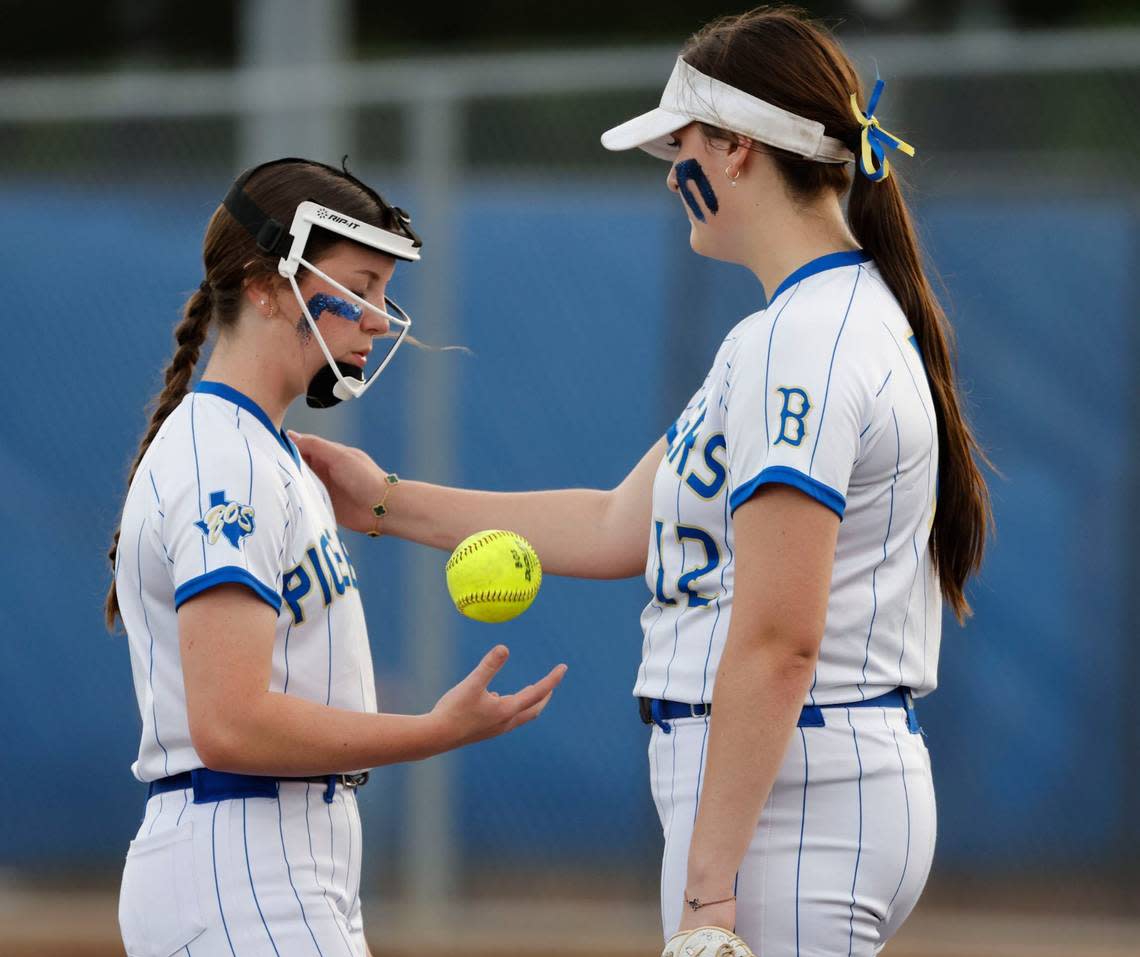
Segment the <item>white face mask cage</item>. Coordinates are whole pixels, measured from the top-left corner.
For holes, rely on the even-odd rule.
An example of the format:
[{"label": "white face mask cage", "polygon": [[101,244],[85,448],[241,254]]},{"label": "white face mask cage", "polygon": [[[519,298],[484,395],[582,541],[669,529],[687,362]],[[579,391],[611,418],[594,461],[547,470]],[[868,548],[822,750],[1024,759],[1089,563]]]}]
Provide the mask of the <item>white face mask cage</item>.
[{"label": "white face mask cage", "polygon": [[[391,256],[408,261],[420,260],[419,249],[409,237],[375,227],[307,200],[298,206],[289,232],[293,239],[288,255],[280,260],[278,271],[288,281],[320,349],[337,380],[332,392],[338,399],[345,400],[363,395],[387,366],[406,337],[411,326],[411,319],[395,302],[386,296],[385,304],[391,312],[370,303],[327,275],[302,256],[312,228],[316,225]],[[366,379],[358,380],[347,377],[341,372],[324,339],[300,291],[295,275],[301,265],[360,306],[384,318],[398,330],[396,340],[377,368]]]},{"label": "white face mask cage", "polygon": [[[380,195],[346,171],[297,157],[285,157],[245,170],[232,184],[222,203],[230,215],[253,236],[259,250],[279,257],[278,272],[288,281],[335,380],[331,392],[336,399],[344,400],[362,395],[385,368],[406,337],[411,325],[410,317],[392,300],[385,296],[384,309],[375,306],[334,280],[303,257],[312,227],[316,226],[401,260],[419,261],[422,242],[411,227],[410,217],[402,210],[391,206]],[[332,356],[312,314],[301,295],[295,275],[302,265],[346,296],[350,301],[383,317],[398,330],[394,344],[379,365],[367,379],[345,376]],[[266,214],[245,191],[245,185],[253,175],[267,168],[287,164],[317,166],[353,182],[395,220],[395,231],[382,229],[311,201],[300,202],[287,231],[284,224]]]}]

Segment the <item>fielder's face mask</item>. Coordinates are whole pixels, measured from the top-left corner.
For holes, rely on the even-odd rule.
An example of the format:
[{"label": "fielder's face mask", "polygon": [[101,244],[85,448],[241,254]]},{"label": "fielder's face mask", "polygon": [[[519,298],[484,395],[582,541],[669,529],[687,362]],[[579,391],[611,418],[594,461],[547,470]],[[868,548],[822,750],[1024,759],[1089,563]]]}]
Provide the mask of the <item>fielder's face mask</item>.
[{"label": "fielder's face mask", "polygon": [[[304,256],[311,230],[315,226],[403,261],[419,261],[422,242],[410,225],[411,219],[403,210],[389,205],[379,194],[344,171],[307,160],[288,158],[248,169],[236,180],[223,201],[225,208],[256,239],[258,248],[264,252],[281,256],[277,270],[288,282],[327,364],[313,379],[309,386],[305,401],[312,408],[328,408],[341,401],[362,396],[386,367],[408,334],[412,321],[395,301],[386,296],[383,309],[367,301],[327,275]],[[389,212],[396,223],[397,232],[382,229],[311,201],[299,203],[289,228],[265,213],[244,190],[245,184],[254,173],[270,165],[297,163],[321,166],[347,178],[370,195],[380,208]],[[363,369],[347,363],[336,362],[317,325],[317,319],[302,296],[296,276],[302,266],[343,294],[349,302],[385,318],[397,334],[390,349],[366,380]]]},{"label": "fielder's face mask", "polygon": [[780,148],[818,162],[840,164],[855,160],[854,154],[838,139],[824,135],[824,125],[780,108],[699,72],[679,57],[661,98],[659,107],[605,132],[600,139],[604,148],[616,151],[638,147],[658,158],[674,161],[678,154],[678,147],[670,142],[674,133],[695,121],[737,133],[759,142]]}]

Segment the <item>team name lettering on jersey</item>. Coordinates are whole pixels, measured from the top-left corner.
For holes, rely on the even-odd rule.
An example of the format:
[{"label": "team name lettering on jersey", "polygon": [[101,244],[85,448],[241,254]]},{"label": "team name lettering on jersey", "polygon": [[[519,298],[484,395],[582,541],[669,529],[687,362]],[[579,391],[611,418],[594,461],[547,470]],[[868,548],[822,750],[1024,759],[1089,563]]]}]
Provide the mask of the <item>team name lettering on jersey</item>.
[{"label": "team name lettering on jersey", "polygon": [[282,580],[282,596],[289,608],[295,624],[302,624],[305,620],[304,600],[312,591],[315,583],[320,589],[323,601],[323,607],[327,607],[335,598],[344,595],[349,588],[358,589],[357,575],[346,550],[333,533],[327,531],[321,535],[319,542],[308,545],[303,561],[285,573]]},{"label": "team name lettering on jersey", "polygon": [[807,392],[800,388],[789,388],[781,387],[775,390],[783,396],[783,404],[780,414],[780,431],[772,445],[777,445],[782,442],[799,447],[807,433],[805,420],[812,407]]},{"label": "team name lettering on jersey", "polygon": [[[700,432],[706,418],[703,400],[698,406],[699,414],[694,420],[678,429],[677,436],[667,455],[667,460],[673,463],[677,475],[682,478],[689,489],[703,499],[714,499],[724,488],[727,478],[726,441],[723,432],[718,432],[702,439]],[[701,449],[692,457],[693,463],[690,469],[690,455],[699,443]]]},{"label": "team name lettering on jersey", "polygon": [[[718,432],[704,440],[698,462],[685,478],[686,485],[702,499],[714,499],[723,489],[727,480],[726,441],[723,432]],[[702,467],[712,474],[707,478],[698,474],[698,469]]]},{"label": "team name lettering on jersey", "polygon": [[193,524],[203,532],[210,545],[216,544],[219,539],[223,535],[235,549],[240,549],[241,540],[246,536],[252,534],[255,528],[253,508],[235,501],[227,501],[224,491],[215,491],[210,494],[210,507],[201,520]]}]

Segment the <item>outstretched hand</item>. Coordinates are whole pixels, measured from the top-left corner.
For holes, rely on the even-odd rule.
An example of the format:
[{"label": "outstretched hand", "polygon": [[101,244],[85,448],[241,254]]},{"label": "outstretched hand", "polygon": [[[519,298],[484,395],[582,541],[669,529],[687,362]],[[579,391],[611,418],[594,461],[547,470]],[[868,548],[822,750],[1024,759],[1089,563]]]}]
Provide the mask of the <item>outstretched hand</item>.
[{"label": "outstretched hand", "polygon": [[488,690],[489,684],[507,661],[510,653],[504,645],[497,645],[489,651],[470,674],[441,697],[431,712],[432,717],[438,719],[444,734],[453,748],[500,735],[532,720],[542,712],[567,670],[566,664],[559,664],[540,680],[509,695],[502,695]]},{"label": "outstretched hand", "polygon": [[338,523],[359,532],[368,532],[377,528],[377,519],[372,510],[372,505],[380,501],[384,494],[386,473],[362,450],[309,434],[303,434],[290,431],[289,436],[297,446],[303,458],[325,485],[329,493]]}]

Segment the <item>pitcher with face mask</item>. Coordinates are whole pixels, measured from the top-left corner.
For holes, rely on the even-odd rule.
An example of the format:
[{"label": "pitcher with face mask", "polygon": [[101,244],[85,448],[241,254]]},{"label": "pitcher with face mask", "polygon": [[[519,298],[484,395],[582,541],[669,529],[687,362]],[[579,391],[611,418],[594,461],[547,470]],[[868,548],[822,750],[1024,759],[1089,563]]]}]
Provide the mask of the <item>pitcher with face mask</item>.
[{"label": "pitcher with face mask", "polygon": [[[475,670],[423,714],[385,714],[379,709],[358,577],[323,483],[305,463],[282,426],[288,404],[303,394],[318,409],[359,397],[371,387],[409,331],[410,320],[385,293],[398,261],[418,262],[422,245],[407,215],[344,170],[290,157],[243,172],[208,222],[204,246],[205,278],[185,306],[165,384],[134,462],[120,526],[110,553],[115,572],[105,608],[109,628],[120,618],[127,636],[143,734],[132,772],[147,789],[144,817],[126,858],[120,898],[119,923],[129,957],[320,953],[366,955],[359,891],[362,839],[355,793],[375,766],[424,758],[509,731],[540,714],[565,671],[562,665],[519,693],[498,695],[487,687],[509,657],[504,646],[493,647]],[[213,328],[217,341],[200,381],[189,385],[201,349]],[[376,342],[388,346],[380,358],[371,356]]]}]

